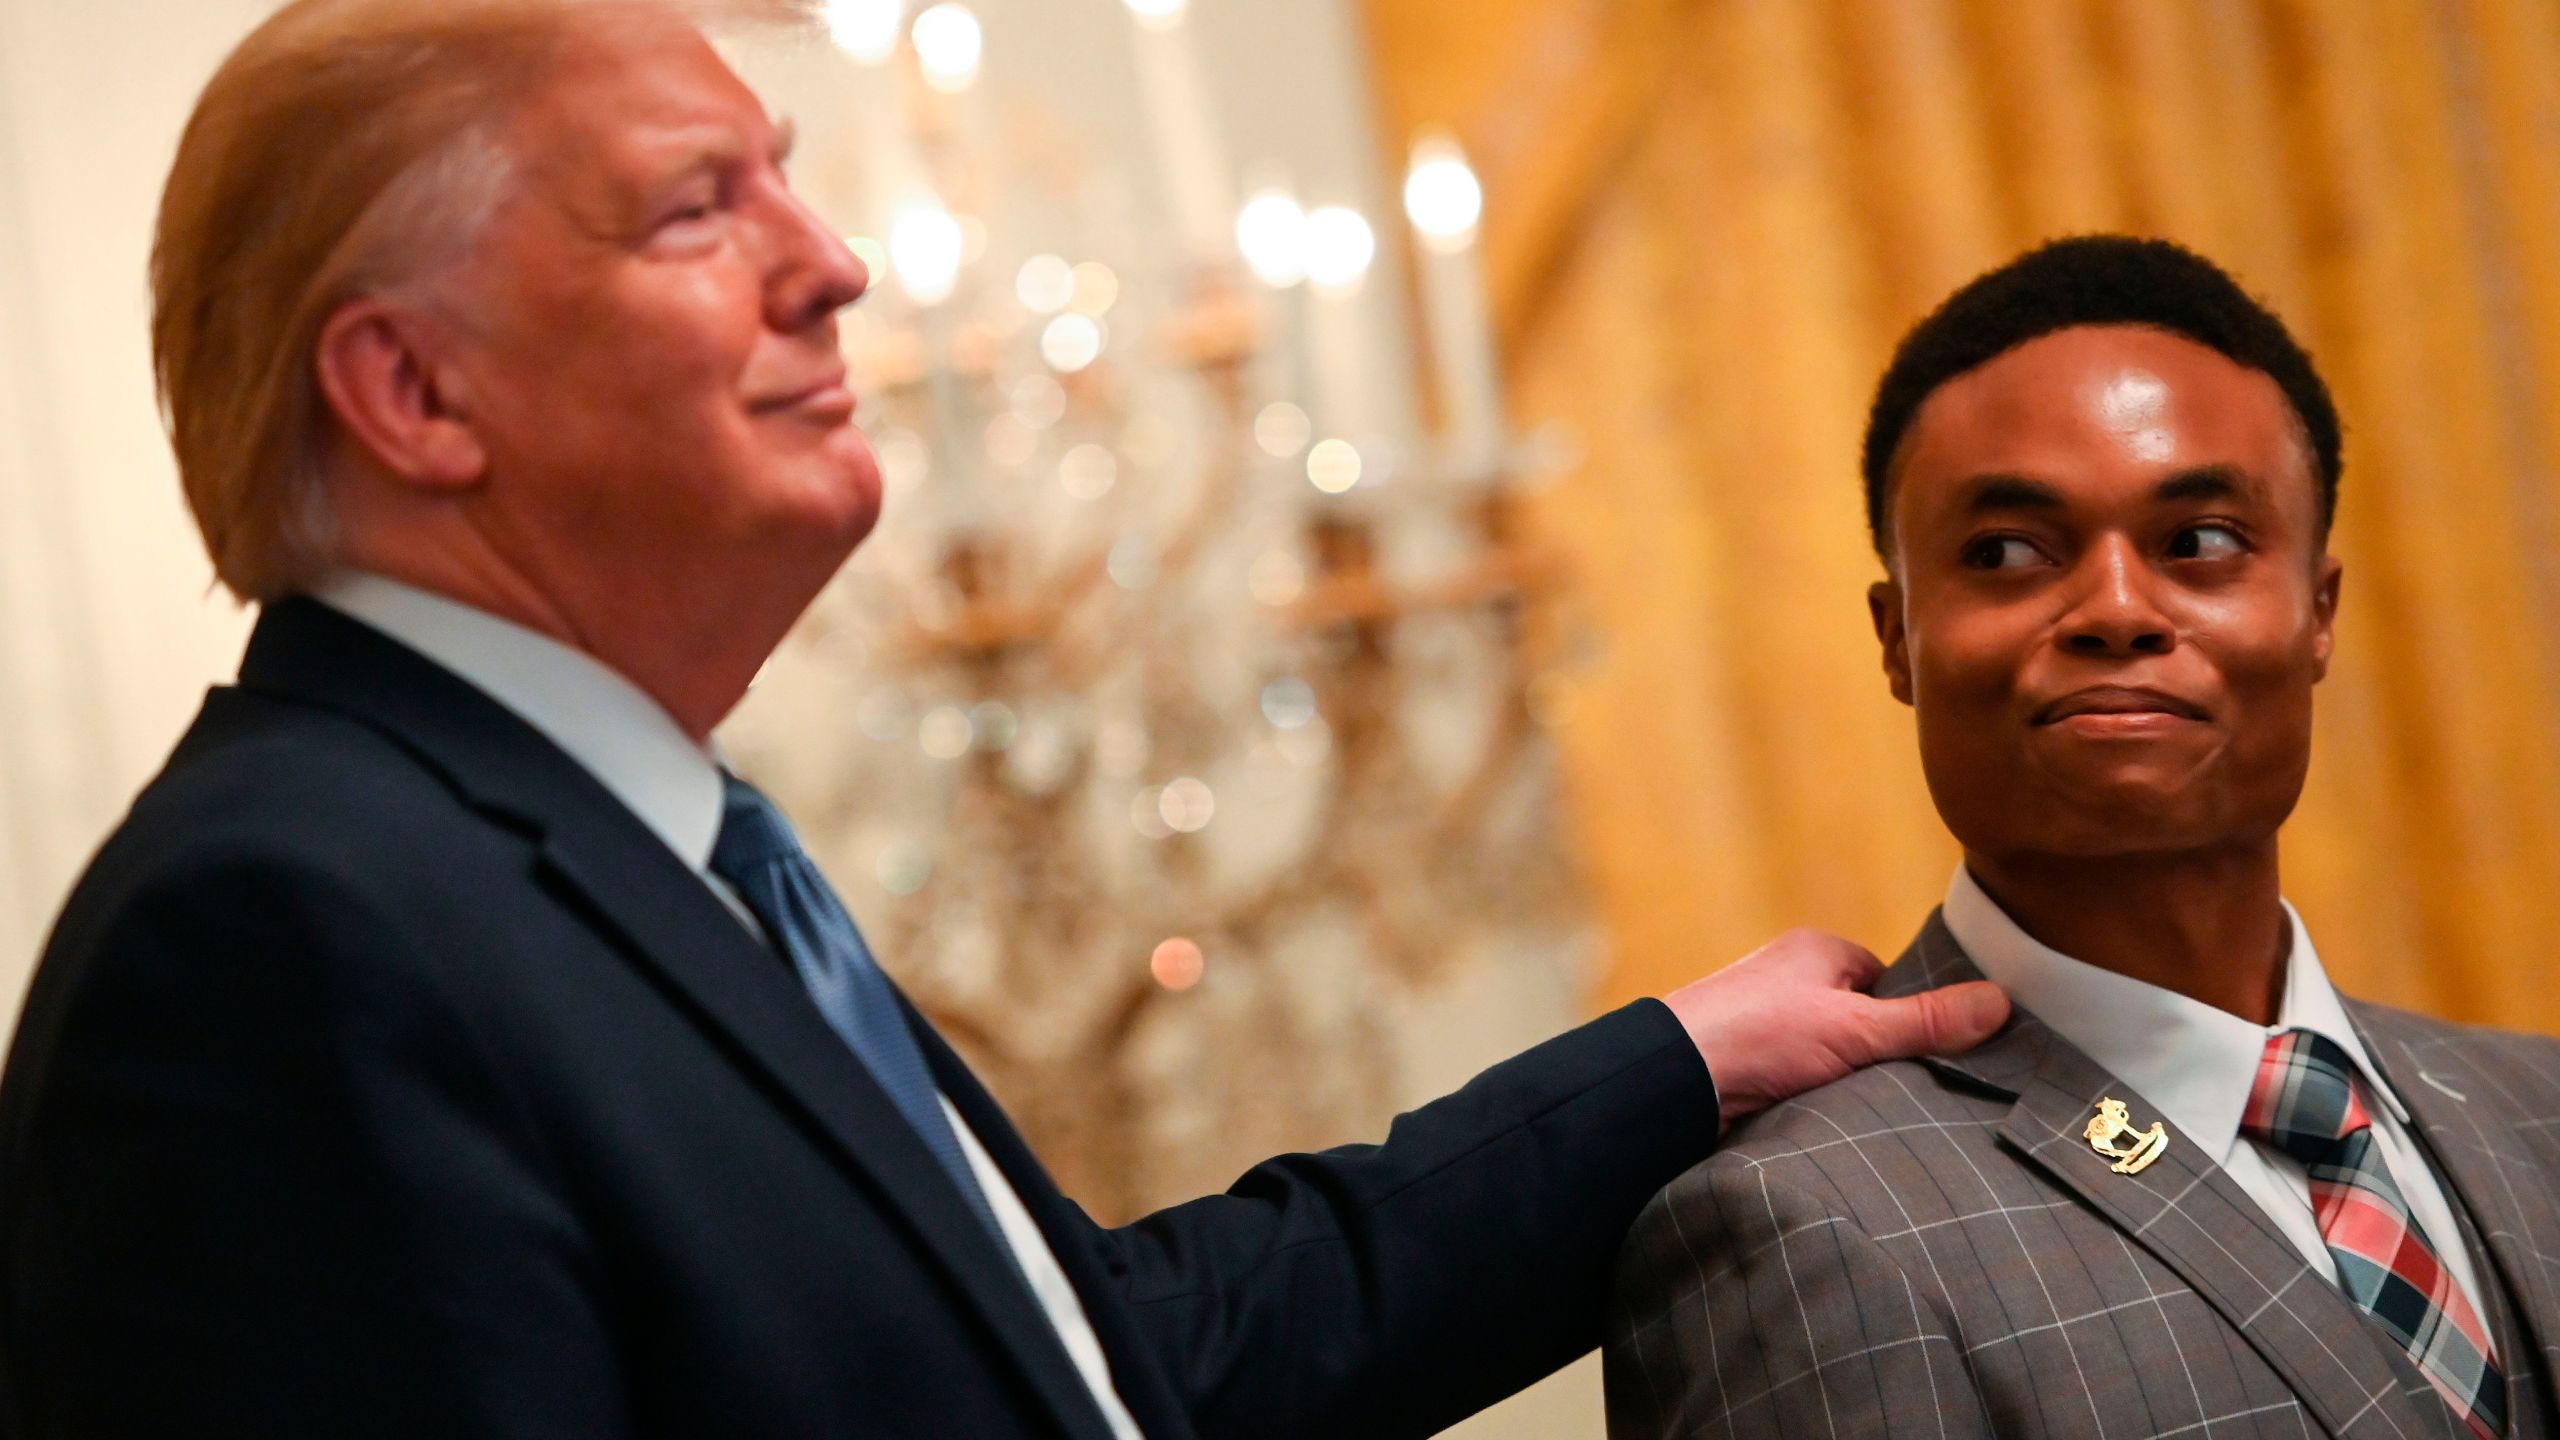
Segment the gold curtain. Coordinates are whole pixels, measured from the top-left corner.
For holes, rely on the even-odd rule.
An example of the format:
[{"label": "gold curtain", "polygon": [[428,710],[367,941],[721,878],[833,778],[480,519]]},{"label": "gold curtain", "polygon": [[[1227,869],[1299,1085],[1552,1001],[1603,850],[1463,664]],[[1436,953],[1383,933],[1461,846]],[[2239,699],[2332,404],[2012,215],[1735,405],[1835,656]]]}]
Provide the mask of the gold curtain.
[{"label": "gold curtain", "polygon": [[2336,392],[2349,432],[2338,549],[2347,569],[2340,661],[2323,691],[2312,782],[2285,839],[2287,882],[2335,975],[2354,993],[2460,1018],[2560,1032],[2560,254],[2560,5],[2538,0],[1365,0],[1391,152],[1426,124],[1451,127],[1476,156],[1488,190],[1487,259],[1517,420],[1571,424],[1585,463],[1538,502],[1541,523],[1577,554],[1580,591],[1607,639],[1560,722],[1586,864],[1618,949],[1605,1000],[1657,992],[1793,923],[1835,927],[1892,956],[1941,892],[1955,855],[1921,787],[1908,714],[1884,692],[1862,598],[1877,570],[1862,529],[1855,456],[1869,390],[1897,335],[1952,287],[2042,238],[2097,229],[2168,235],[2222,261],[2298,328]]}]

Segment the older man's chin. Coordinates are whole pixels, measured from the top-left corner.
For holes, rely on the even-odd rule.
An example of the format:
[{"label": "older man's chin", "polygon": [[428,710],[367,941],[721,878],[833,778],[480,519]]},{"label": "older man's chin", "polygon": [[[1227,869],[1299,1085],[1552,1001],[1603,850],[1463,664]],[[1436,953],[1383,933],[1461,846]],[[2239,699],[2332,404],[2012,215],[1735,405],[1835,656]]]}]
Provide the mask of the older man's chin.
[{"label": "older man's chin", "polygon": [[836,542],[847,553],[869,535],[880,518],[884,502],[884,482],[879,462],[864,433],[848,422],[827,434],[818,453],[807,458],[807,477],[823,500],[812,507]]}]

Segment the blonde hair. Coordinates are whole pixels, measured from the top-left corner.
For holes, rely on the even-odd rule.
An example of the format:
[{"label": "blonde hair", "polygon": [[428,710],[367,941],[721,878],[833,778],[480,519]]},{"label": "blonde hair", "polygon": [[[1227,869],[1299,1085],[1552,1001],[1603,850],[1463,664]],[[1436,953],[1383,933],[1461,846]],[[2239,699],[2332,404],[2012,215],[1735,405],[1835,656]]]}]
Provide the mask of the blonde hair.
[{"label": "blonde hair", "polygon": [[400,292],[464,253],[506,195],[513,165],[501,131],[516,107],[548,77],[586,0],[296,0],[268,19],[229,56],[205,89],[182,136],[161,205],[151,264],[155,377],[184,490],[220,582],[243,601],[268,601],[313,579],[331,563],[336,536],[325,481],[335,426],[313,370],[317,339],[331,313],[357,295]]}]

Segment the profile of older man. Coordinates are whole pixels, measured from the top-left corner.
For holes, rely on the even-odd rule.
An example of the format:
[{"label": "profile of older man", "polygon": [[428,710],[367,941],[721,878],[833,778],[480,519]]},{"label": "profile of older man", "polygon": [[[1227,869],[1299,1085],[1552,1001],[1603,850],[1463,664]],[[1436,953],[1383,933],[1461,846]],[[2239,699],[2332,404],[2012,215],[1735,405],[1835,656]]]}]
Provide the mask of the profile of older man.
[{"label": "profile of older man", "polygon": [[1809,932],[1545,1044],[1399,1121],[1385,1144],[1271,1160],[1224,1193],[1106,1230],[1057,1192],[990,1098],[887,980],[772,806],[717,765],[706,740],[796,617],[874,522],[880,489],[836,352],[833,316],[868,283],[862,266],[786,186],[778,128],[679,11],[616,0],[301,0],[248,38],[202,96],[170,176],[154,263],[156,361],[184,485],[222,582],[263,609],[236,685],[221,687],[74,892],[40,965],[0,1094],[0,1432],[12,1436],[1149,1436],[1427,1433],[1595,1344],[1610,1255],[1642,1200],[1710,1147],[1727,1117],[1881,1057],[1963,1045],[1998,1024],[2006,1004],[1989,986],[1890,1003],[1857,994],[1873,957]]}]

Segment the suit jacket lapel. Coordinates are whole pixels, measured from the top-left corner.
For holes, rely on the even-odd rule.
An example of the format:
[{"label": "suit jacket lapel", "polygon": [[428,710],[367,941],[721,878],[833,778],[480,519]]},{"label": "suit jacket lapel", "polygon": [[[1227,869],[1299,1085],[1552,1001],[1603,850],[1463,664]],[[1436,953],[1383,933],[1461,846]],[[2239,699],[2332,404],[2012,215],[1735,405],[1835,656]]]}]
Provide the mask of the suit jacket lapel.
[{"label": "suit jacket lapel", "polygon": [[1012,1263],[963,1204],[922,1141],[781,963],[752,938],[696,875],[593,777],[529,726],[458,677],[377,632],[315,602],[292,599],[267,607],[241,671],[243,688],[337,709],[387,733],[453,784],[469,804],[537,842],[542,869],[734,1057],[870,1184],[944,1268],[1025,1375],[1078,1434],[1103,1440],[1108,1431],[1075,1369]]},{"label": "suit jacket lapel", "polygon": [[[2413,1397],[2410,1371],[2374,1343],[2374,1324],[2309,1267],[2263,1212],[2191,1138],[2173,1132],[2160,1158],[2137,1174],[2119,1174],[2086,1140],[2084,1128],[2102,1098],[2124,1100],[2138,1125],[2158,1118],[2146,1100],[2032,1015],[2021,1012],[1999,1035],[1971,1055],[1928,1062],[1942,1073],[2017,1097],[1999,1132],[2003,1145],[2065,1187],[2179,1277],[2229,1322],[2287,1382],[2328,1431],[2344,1440],[2443,1433],[2442,1405],[2421,1380]],[[1899,994],[1981,977],[1935,915],[1909,954],[1889,972],[1878,993]]]},{"label": "suit jacket lapel", "polygon": [[919,1038],[938,1083],[996,1163],[1038,1226],[1079,1298],[1108,1359],[1118,1396],[1150,1440],[1182,1440],[1193,1433],[1190,1420],[1156,1356],[1146,1347],[1131,1318],[1123,1286],[1108,1269],[1095,1244],[1100,1229],[1080,1207],[1061,1193],[1007,1116],[948,1043],[918,1015]]},{"label": "suit jacket lapel", "polygon": [[[951,1180],[858,1058],[822,1017],[785,966],[753,941],[706,887],[633,822],[630,836],[553,831],[544,853],[549,865],[591,901],[600,919],[622,934],[630,953],[658,975],[708,1026],[735,1044],[740,1059],[769,1078],[782,1102],[807,1116],[838,1153],[857,1167],[952,1277],[1059,1416],[1072,1419],[1076,1434],[1103,1437],[1108,1433],[1087,1389],[1013,1262],[955,1192]],[[644,853],[653,845],[668,873],[648,881]]]},{"label": "suit jacket lapel", "polygon": [[2519,1342],[2532,1353],[2501,1356],[2511,1370],[2519,1357],[2531,1365],[2548,1413],[2560,1413],[2550,1356],[2560,1337],[2548,1332],[2560,1308],[2554,1257],[2560,1257],[2560,1182],[2519,1139],[2520,1129],[2542,1118],[2519,1102],[2508,1083],[2469,1046],[2446,1044],[2451,1026],[2352,1001],[2347,1005],[2373,1061],[2409,1113],[2418,1140],[2463,1211],[2469,1216],[2490,1261],[2483,1283],[2502,1284],[2511,1298]]}]

